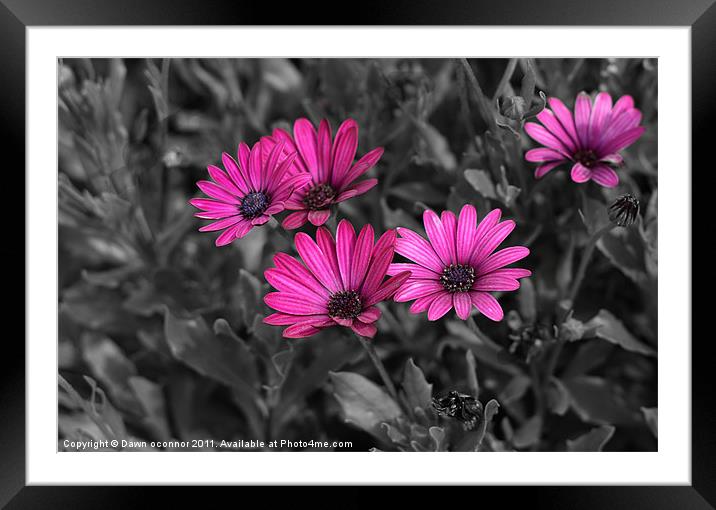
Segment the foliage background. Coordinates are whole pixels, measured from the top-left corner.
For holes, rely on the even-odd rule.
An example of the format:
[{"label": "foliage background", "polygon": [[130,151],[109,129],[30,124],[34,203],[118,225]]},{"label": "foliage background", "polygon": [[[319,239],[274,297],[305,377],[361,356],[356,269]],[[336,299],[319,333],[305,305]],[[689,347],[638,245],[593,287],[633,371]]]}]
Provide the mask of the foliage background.
[{"label": "foliage background", "polygon": [[[355,60],[218,59],[116,60],[65,60],[58,63],[59,153],[59,450],[64,440],[121,439],[156,441],[203,439],[228,440],[350,441],[352,450],[655,450],[657,386],[657,61],[640,59]],[[335,328],[308,340],[282,340],[279,328],[263,325],[265,284],[262,274],[276,251],[292,251],[287,240],[271,226],[253,231],[248,237],[220,250],[213,245],[214,234],[201,234],[188,199],[197,194],[195,181],[205,178],[207,164],[219,164],[222,150],[234,154],[239,141],[252,143],[278,125],[288,129],[299,116],[330,119],[334,129],[349,115],[361,124],[359,156],[378,145],[387,150],[374,171],[379,187],[342,204],[337,214],[360,226],[370,221],[378,231],[401,225],[422,231],[420,217],[425,208],[458,210],[465,203],[473,203],[481,216],[496,206],[519,225],[506,244],[531,246],[532,254],[521,264],[534,272],[519,291],[499,297],[507,318],[498,324],[477,315],[476,327],[450,314],[436,323],[408,313],[406,304],[386,303],[374,344],[401,392],[401,403],[389,399],[359,344]],[[631,94],[644,115],[645,135],[626,152],[617,190],[573,184],[562,167],[538,182],[523,155],[533,144],[522,130],[523,121],[542,107],[539,92],[560,98],[571,107],[578,91]],[[591,234],[607,223],[606,207],[616,196],[629,190],[641,200],[640,222],[628,229],[614,228],[599,241],[574,304],[565,299]],[[451,390],[470,392],[486,406],[478,429],[466,432],[456,421],[434,415],[429,398]],[[299,443],[285,449],[316,449]]]}]

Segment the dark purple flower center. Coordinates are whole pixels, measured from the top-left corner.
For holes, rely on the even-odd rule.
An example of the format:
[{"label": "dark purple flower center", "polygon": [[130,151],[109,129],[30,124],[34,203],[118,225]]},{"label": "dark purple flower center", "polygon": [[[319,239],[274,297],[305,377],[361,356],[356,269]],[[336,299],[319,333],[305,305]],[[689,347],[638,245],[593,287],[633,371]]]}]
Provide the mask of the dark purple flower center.
[{"label": "dark purple flower center", "polygon": [[362,312],[362,303],[359,294],[354,291],[341,291],[331,295],[328,304],[328,315],[332,317],[343,319],[354,319]]},{"label": "dark purple flower center", "polygon": [[304,205],[310,210],[314,210],[325,209],[330,203],[336,195],[335,191],[329,184],[321,184],[314,187],[307,192],[304,197],[303,200]]},{"label": "dark purple flower center", "polygon": [[450,264],[449,266],[445,267],[441,276],[440,280],[445,290],[451,293],[462,292],[466,292],[470,290],[475,281],[475,269],[469,265],[457,264]]},{"label": "dark purple flower center", "polygon": [[251,192],[245,195],[239,207],[240,212],[245,219],[253,219],[262,215],[269,205],[269,198],[262,192]]},{"label": "dark purple flower center", "polygon": [[574,159],[579,163],[588,168],[592,168],[598,161],[598,159],[594,151],[590,149],[579,149],[574,155]]}]

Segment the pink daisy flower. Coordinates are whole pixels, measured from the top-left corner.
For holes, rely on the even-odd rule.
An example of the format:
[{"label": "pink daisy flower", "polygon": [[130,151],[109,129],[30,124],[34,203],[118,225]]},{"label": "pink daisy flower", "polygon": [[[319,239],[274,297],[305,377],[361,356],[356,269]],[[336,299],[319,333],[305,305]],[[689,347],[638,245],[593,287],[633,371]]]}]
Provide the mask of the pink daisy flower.
[{"label": "pink daisy flower", "polygon": [[641,118],[641,112],[635,108],[633,98],[627,95],[623,96],[612,106],[612,99],[608,93],[602,92],[597,95],[593,105],[587,93],[581,92],[576,99],[574,117],[566,106],[557,98],[549,98],[550,109],[545,108],[537,117],[541,124],[533,123],[525,123],[525,130],[530,137],[545,147],[528,150],[524,158],[528,161],[540,163],[535,172],[535,177],[540,178],[556,167],[564,163],[572,164],[571,177],[574,182],[583,183],[591,180],[607,188],[615,187],[619,182],[619,178],[613,167],[621,164],[623,159],[619,152],[635,142],[646,129],[639,125]]},{"label": "pink daisy flower", "polygon": [[267,294],[264,299],[266,305],[278,311],[263,319],[266,324],[287,326],[282,335],[287,338],[310,337],[325,328],[339,325],[350,328],[359,335],[372,338],[378,330],[374,324],[382,314],[375,305],[379,302],[389,299],[409,276],[408,272],[399,273],[385,281],[386,272],[393,259],[396,236],[393,230],[384,233],[374,245],[374,229],[369,225],[364,226],[357,237],[351,222],[343,219],[338,226],[335,241],[328,229],[323,226],[316,231],[316,242],[306,233],[298,233],[295,237],[295,246],[303,263],[284,253],[277,253],[274,258],[275,267],[265,271],[266,280],[279,291]]},{"label": "pink daisy flower", "polygon": [[493,252],[516,226],[512,220],[500,222],[501,213],[499,209],[492,210],[477,226],[477,215],[474,206],[465,205],[457,218],[451,211],[445,211],[439,216],[431,210],[424,211],[423,220],[429,241],[407,228],[398,228],[399,237],[395,245],[395,251],[416,263],[392,263],[387,272],[391,275],[410,270],[411,276],[396,293],[394,299],[399,302],[414,301],[409,310],[416,314],[426,311],[430,321],[438,320],[454,307],[457,314],[463,320],[468,319],[473,305],[490,320],[499,321],[503,318],[503,310],[491,292],[517,290],[520,285],[517,279],[529,276],[531,272],[525,269],[503,267],[527,256],[529,252],[528,248],[520,246],[511,247]]},{"label": "pink daisy flower", "polygon": [[266,157],[262,157],[262,145],[268,145],[266,139],[258,141],[251,150],[244,142],[238,146],[238,162],[226,153],[222,153],[223,164],[229,175],[214,165],[208,165],[208,172],[214,182],[204,180],[197,182],[197,186],[210,198],[193,198],[188,203],[201,210],[194,216],[204,219],[218,220],[198,229],[203,232],[224,230],[215,241],[216,246],[224,246],[239,238],[243,237],[255,226],[265,224],[274,215],[284,210],[286,201],[290,198],[292,192],[307,181],[309,177],[302,175],[292,175],[289,171],[296,157],[295,153],[284,154],[283,144],[270,143],[271,148]]},{"label": "pink daisy flower", "polygon": [[333,140],[329,123],[325,119],[321,121],[317,132],[309,120],[302,118],[294,122],[293,137],[280,127],[274,130],[272,138],[275,143],[284,143],[285,151],[298,153],[294,165],[294,171],[310,173],[311,180],[294,194],[286,203],[286,209],[295,211],[287,216],[282,224],[285,229],[294,229],[303,226],[307,221],[316,226],[322,225],[329,219],[331,206],[367,192],[377,184],[377,179],[373,178],[354,182],[376,164],[384,152],[382,148],[374,148],[354,164],[358,143],[358,124],[352,119],[345,120],[340,126]]}]

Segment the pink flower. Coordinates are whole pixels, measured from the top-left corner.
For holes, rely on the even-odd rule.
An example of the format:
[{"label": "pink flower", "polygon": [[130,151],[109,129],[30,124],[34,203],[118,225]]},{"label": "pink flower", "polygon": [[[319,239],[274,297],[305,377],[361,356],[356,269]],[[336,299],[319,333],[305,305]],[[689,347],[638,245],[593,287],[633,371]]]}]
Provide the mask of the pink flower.
[{"label": "pink flower", "polygon": [[244,237],[253,227],[267,223],[271,216],[283,211],[286,203],[294,189],[304,184],[309,177],[302,175],[292,175],[289,171],[295,159],[295,153],[284,154],[283,144],[277,145],[271,140],[271,149],[266,157],[262,157],[262,145],[267,145],[266,139],[256,143],[251,150],[244,142],[240,144],[238,150],[238,163],[227,153],[222,154],[223,164],[229,175],[214,165],[208,166],[208,172],[214,182],[203,180],[196,184],[210,199],[196,198],[189,200],[190,204],[202,211],[194,214],[201,219],[218,220],[198,229],[202,232],[224,230],[215,241],[216,246],[224,246],[236,239]]},{"label": "pink flower", "polygon": [[525,269],[503,267],[527,256],[529,252],[528,248],[520,246],[506,248],[493,253],[514,228],[516,224],[510,220],[499,222],[502,212],[498,209],[492,210],[476,227],[477,217],[475,207],[466,204],[460,212],[459,219],[450,211],[444,211],[440,217],[431,210],[424,211],[423,220],[429,241],[409,229],[399,227],[398,232],[401,237],[396,242],[395,251],[416,263],[392,263],[387,274],[397,274],[404,271],[411,271],[410,277],[395,295],[395,301],[402,302],[414,300],[409,310],[416,314],[426,311],[430,321],[438,320],[454,307],[457,314],[463,320],[468,318],[473,305],[492,321],[500,321],[503,317],[503,311],[499,303],[490,293],[494,291],[513,291],[520,287],[518,279],[529,276],[531,272]]},{"label": "pink flower", "polygon": [[358,124],[352,119],[345,120],[340,126],[332,142],[331,127],[326,119],[321,121],[317,132],[309,120],[302,118],[295,121],[292,138],[286,131],[278,128],[274,130],[272,138],[274,142],[285,144],[285,150],[289,152],[297,152],[298,156],[294,163],[294,172],[309,172],[311,180],[291,197],[286,203],[286,209],[296,211],[287,216],[282,224],[285,229],[299,228],[308,221],[315,226],[323,225],[330,216],[330,206],[365,193],[377,184],[377,179],[373,178],[354,182],[362,175],[375,165],[383,154],[383,148],[374,148],[354,164],[358,143]]},{"label": "pink flower", "polygon": [[612,188],[619,184],[619,177],[612,167],[621,164],[623,159],[619,152],[635,142],[646,129],[639,125],[642,113],[634,107],[632,96],[624,95],[612,106],[611,96],[604,92],[598,94],[593,105],[588,95],[582,91],[576,99],[574,118],[567,107],[558,98],[549,98],[550,109],[544,109],[537,117],[542,125],[535,123],[526,123],[525,130],[529,136],[545,147],[528,150],[524,158],[528,161],[540,163],[535,172],[535,177],[540,178],[556,167],[564,163],[572,163],[571,177],[574,182],[581,183],[591,180],[605,187]]},{"label": "pink flower", "polygon": [[264,302],[277,311],[264,319],[265,324],[288,326],[283,332],[283,336],[289,338],[309,337],[326,328],[338,325],[350,328],[359,335],[373,338],[377,329],[374,324],[382,314],[375,305],[379,302],[389,299],[409,276],[408,272],[400,273],[384,282],[388,267],[393,259],[396,236],[393,230],[384,233],[374,245],[374,229],[369,225],[364,226],[357,237],[350,222],[343,220],[339,223],[335,242],[327,228],[321,226],[316,233],[316,242],[306,233],[298,233],[295,237],[295,246],[303,263],[284,253],[277,253],[274,258],[275,267],[265,271],[266,280],[279,291],[265,295]]}]

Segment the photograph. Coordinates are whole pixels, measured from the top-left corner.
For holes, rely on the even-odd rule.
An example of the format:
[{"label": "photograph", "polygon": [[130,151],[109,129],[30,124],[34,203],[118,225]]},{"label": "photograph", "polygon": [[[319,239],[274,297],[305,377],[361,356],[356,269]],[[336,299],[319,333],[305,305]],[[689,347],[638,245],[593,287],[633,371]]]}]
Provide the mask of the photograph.
[{"label": "photograph", "polygon": [[57,141],[57,189],[57,452],[265,452],[474,452],[641,452],[658,452],[658,157],[659,58],[57,58]]}]

